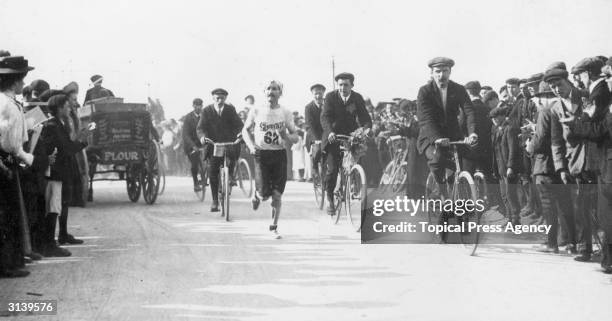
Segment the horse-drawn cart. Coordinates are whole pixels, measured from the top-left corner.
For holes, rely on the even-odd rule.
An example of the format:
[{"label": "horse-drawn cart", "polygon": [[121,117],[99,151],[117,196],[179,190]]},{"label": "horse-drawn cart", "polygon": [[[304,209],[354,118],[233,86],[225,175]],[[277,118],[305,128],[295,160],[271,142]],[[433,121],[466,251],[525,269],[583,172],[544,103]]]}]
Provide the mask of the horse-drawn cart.
[{"label": "horse-drawn cart", "polygon": [[160,191],[160,182],[164,179],[158,142],[159,138],[153,127],[151,116],[145,104],[122,103],[122,99],[113,98],[95,102],[83,107],[80,114],[81,121],[85,127],[90,123],[96,123],[95,129],[86,150],[89,164],[89,201],[93,200],[93,181],[108,181],[125,180],[129,199],[133,202],[137,202],[142,194],[146,203],[151,205],[155,202]]}]

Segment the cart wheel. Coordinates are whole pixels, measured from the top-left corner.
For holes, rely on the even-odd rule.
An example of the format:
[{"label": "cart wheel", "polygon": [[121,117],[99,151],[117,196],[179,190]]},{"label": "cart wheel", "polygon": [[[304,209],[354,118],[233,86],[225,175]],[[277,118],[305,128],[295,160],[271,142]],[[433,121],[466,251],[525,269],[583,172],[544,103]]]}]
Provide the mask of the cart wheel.
[{"label": "cart wheel", "polygon": [[137,167],[131,166],[126,167],[126,183],[128,195],[129,199],[133,202],[137,202],[139,200],[142,188],[140,178],[140,172]]},{"label": "cart wheel", "polygon": [[141,174],[141,181],[143,192],[143,197],[146,203],[150,205],[156,201],[159,192],[160,184],[160,176],[157,159],[148,159]]}]

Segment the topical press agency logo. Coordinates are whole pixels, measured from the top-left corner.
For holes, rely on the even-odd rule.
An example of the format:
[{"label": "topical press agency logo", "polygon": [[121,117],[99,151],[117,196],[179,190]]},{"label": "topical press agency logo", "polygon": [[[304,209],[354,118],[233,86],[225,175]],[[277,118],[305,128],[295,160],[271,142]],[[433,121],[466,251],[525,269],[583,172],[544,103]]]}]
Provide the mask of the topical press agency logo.
[{"label": "topical press agency logo", "polygon": [[511,222],[495,208],[488,208],[485,200],[479,199],[427,199],[423,197],[413,199],[406,196],[385,197],[385,195],[370,195],[362,224],[362,243],[389,243],[402,244],[439,243],[441,238],[451,235],[448,239],[465,239],[467,235],[479,235],[475,239],[482,244],[540,244],[551,229],[551,225],[541,224],[537,222],[525,222],[521,224]]}]

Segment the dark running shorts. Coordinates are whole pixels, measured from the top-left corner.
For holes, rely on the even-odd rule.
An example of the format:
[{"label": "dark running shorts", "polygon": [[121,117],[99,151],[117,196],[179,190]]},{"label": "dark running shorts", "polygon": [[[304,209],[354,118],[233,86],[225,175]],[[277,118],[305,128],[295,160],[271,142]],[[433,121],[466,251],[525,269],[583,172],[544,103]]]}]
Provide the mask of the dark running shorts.
[{"label": "dark running shorts", "polygon": [[287,177],[287,152],[284,150],[256,150],[255,155],[255,173],[256,189],[262,197],[268,197],[272,195],[272,191],[276,190],[282,194],[285,188]]}]

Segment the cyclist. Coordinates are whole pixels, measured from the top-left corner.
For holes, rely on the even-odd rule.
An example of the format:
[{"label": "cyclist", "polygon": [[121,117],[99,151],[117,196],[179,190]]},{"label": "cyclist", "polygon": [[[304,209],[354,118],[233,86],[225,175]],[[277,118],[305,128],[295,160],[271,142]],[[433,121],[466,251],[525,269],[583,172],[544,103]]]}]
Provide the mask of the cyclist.
[{"label": "cyclist", "polygon": [[318,172],[318,165],[321,160],[321,146],[313,143],[316,141],[321,141],[322,133],[323,130],[321,125],[320,116],[323,106],[326,88],[320,84],[314,84],[310,89],[314,99],[309,104],[305,106],[305,128],[307,132],[305,145],[311,155],[312,175],[322,174]]},{"label": "cyclist", "polygon": [[[425,153],[430,170],[434,175],[439,186],[444,186],[445,178],[445,172],[447,168],[453,169],[454,163],[450,161],[450,149],[446,148],[450,140],[458,140],[464,137],[458,120],[459,116],[465,117],[468,136],[468,142],[471,146],[476,143],[478,136],[475,132],[475,119],[471,101],[464,87],[450,80],[451,68],[455,65],[451,58],[437,57],[430,60],[428,64],[431,71],[431,80],[419,89],[417,101],[417,114],[420,130],[417,141],[419,153]],[[447,192],[443,187],[441,193]],[[444,147],[438,150],[438,146]]]},{"label": "cyclist", "polygon": [[195,192],[200,192],[201,188],[198,177],[200,158],[200,153],[198,149],[202,147],[197,134],[197,126],[199,122],[201,113],[203,106],[203,101],[199,98],[195,98],[193,101],[193,110],[184,116],[184,121],[182,133],[183,145],[184,151],[188,158],[191,164],[191,173]]},{"label": "cyclist", "polygon": [[[279,81],[273,80],[267,83],[264,91],[268,103],[250,110],[242,132],[244,140],[255,159],[255,169],[256,191],[253,196],[252,201],[253,209],[257,210],[261,201],[272,197],[271,207],[272,205],[273,223],[268,227],[276,239],[281,238],[277,230],[278,221],[281,210],[281,199],[285,188],[287,177],[287,154],[284,141],[289,140],[294,144],[298,141],[292,113],[278,102],[283,90],[283,86]],[[252,138],[250,132],[251,127],[254,131]]]},{"label": "cyclist", "polygon": [[[201,143],[204,145],[206,138],[218,143],[225,142],[235,142],[243,127],[243,124],[234,107],[230,104],[225,103],[228,93],[225,89],[217,88],[212,91],[213,104],[209,105],[202,110],[200,119],[197,128],[197,133]],[[224,161],[223,157],[217,157],[212,155],[213,151],[212,145],[208,144],[205,150],[205,156],[209,161],[209,166],[208,170],[210,179],[211,191],[213,199],[210,212],[219,212],[218,192],[219,184],[219,170]],[[233,177],[233,172],[235,163],[239,156],[239,146],[234,146],[226,151],[229,159],[229,171],[230,177]]]},{"label": "cyclist", "polygon": [[335,215],[336,210],[334,206],[334,200],[333,196],[336,183],[337,177],[341,163],[340,150],[340,146],[336,139],[336,134],[349,135],[359,127],[372,128],[372,120],[365,106],[365,102],[361,94],[353,91],[354,81],[354,75],[349,73],[341,73],[334,77],[339,89],[328,93],[325,98],[323,110],[321,114],[321,123],[323,130],[323,134],[322,149],[324,154],[326,166],[326,173],[324,182],[328,201],[327,212],[330,215]]}]

